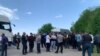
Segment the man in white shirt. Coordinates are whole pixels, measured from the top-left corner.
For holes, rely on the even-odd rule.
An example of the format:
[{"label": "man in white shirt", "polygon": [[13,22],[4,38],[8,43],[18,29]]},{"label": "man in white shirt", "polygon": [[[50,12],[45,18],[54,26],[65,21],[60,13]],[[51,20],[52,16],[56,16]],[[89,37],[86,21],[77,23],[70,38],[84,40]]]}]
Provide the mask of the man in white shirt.
[{"label": "man in white shirt", "polygon": [[92,44],[91,48],[92,46],[91,50],[92,48],[92,52],[93,54],[93,50],[94,42],[94,37],[90,32],[89,36],[90,35],[92,39],[91,44]]},{"label": "man in white shirt", "polygon": [[50,34],[47,34],[46,39],[46,51],[49,52],[50,52]]}]

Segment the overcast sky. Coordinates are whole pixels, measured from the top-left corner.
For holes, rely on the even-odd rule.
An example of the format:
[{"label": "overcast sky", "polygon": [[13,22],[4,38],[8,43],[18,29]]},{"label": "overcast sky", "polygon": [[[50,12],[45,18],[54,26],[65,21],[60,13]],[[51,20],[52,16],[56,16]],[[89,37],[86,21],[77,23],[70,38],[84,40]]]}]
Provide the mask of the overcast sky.
[{"label": "overcast sky", "polygon": [[36,33],[39,28],[44,24],[47,23],[51,23],[54,27],[61,28],[70,29],[71,26],[73,22],[77,21],[83,10],[84,10],[91,7],[99,6],[100,4],[100,0],[0,0],[0,14],[6,15],[6,16],[10,18],[11,22],[17,26],[15,27],[13,27],[13,31],[14,33],[19,32],[27,32],[27,33],[31,32]]}]

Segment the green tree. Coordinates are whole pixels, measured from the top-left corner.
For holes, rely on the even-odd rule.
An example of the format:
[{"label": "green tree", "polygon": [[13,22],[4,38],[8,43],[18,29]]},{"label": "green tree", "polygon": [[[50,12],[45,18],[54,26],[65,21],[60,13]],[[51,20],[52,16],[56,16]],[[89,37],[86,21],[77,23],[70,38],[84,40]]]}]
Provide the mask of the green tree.
[{"label": "green tree", "polygon": [[51,32],[51,28],[52,30],[53,28],[52,24],[48,23],[46,24],[44,24],[38,31],[38,33],[47,33]]},{"label": "green tree", "polygon": [[82,16],[81,14],[78,20],[77,20],[75,24],[71,27],[71,30],[75,32],[90,32],[94,34],[99,33],[100,31],[100,7],[96,7],[95,9],[93,8],[87,9],[83,11]]}]

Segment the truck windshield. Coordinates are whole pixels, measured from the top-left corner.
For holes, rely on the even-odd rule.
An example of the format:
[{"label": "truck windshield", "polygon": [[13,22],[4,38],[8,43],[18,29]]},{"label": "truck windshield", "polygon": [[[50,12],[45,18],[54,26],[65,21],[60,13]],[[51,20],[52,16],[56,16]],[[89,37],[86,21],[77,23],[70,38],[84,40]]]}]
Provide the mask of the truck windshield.
[{"label": "truck windshield", "polygon": [[0,29],[11,31],[11,28],[10,23],[4,22],[0,22]]}]

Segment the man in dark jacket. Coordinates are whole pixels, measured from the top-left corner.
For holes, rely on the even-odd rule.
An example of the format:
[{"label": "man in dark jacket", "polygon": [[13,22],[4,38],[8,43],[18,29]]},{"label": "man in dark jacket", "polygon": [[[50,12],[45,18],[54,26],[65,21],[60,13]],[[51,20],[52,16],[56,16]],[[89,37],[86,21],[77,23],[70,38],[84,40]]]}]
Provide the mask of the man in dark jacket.
[{"label": "man in dark jacket", "polygon": [[96,44],[97,49],[97,53],[100,53],[100,34],[97,34],[94,39],[94,43]]},{"label": "man in dark jacket", "polygon": [[42,34],[41,39],[41,44],[42,48],[45,47],[46,47],[46,37],[45,39],[46,35],[44,34]]},{"label": "man in dark jacket", "polygon": [[29,48],[29,52],[33,52],[34,45],[35,37],[35,35],[34,37],[32,33],[31,32],[29,38],[28,36]]},{"label": "man in dark jacket", "polygon": [[27,37],[25,31],[22,36],[22,39],[21,39],[23,47],[22,52],[23,55],[26,55],[27,53]]},{"label": "man in dark jacket", "polygon": [[91,56],[91,52],[92,54],[91,49],[92,51],[91,47],[91,43],[92,39],[90,35],[87,33],[85,33],[82,37],[82,45],[83,47],[82,52],[82,56],[85,56],[85,52],[88,51],[88,56]]},{"label": "man in dark jacket", "polygon": [[20,39],[21,37],[19,31],[18,34],[16,36],[16,41],[17,49],[21,49],[19,48],[20,44]]},{"label": "man in dark jacket", "polygon": [[17,40],[16,42],[16,40],[17,36],[16,33],[13,37],[13,45],[17,46],[16,45]]},{"label": "man in dark jacket", "polygon": [[72,33],[71,36],[71,40],[72,48],[75,49],[76,49],[77,46],[77,42],[75,38],[75,33]]},{"label": "man in dark jacket", "polygon": [[7,56],[7,50],[8,38],[4,35],[6,34],[2,34],[1,38],[2,36],[1,43],[1,50],[2,48],[1,52],[1,56],[5,56],[3,55]]}]

